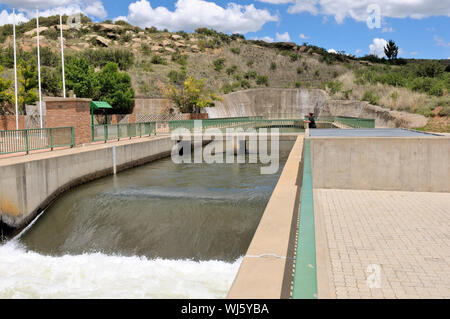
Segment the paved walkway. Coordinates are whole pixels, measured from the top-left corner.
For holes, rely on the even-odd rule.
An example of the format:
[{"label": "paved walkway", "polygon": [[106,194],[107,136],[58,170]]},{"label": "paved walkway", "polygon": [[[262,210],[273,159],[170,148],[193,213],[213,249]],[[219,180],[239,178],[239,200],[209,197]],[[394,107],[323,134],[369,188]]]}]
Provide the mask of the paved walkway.
[{"label": "paved walkway", "polygon": [[[325,274],[328,279],[327,287],[330,291],[322,295],[340,298],[450,298],[450,193],[393,192],[389,191],[341,190],[315,189],[315,214],[318,214],[323,230],[319,235],[325,244],[321,248],[327,251],[325,261]],[[379,277],[375,275],[378,264],[380,268]],[[379,288],[369,288],[368,279],[371,287],[375,287],[380,282]],[[368,269],[369,265],[376,265]]]}]

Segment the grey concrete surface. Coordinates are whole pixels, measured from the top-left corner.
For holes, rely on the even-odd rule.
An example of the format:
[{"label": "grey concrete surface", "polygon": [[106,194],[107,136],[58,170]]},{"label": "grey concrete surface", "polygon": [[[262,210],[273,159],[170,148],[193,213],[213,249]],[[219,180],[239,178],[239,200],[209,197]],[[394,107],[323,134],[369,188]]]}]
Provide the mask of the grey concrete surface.
[{"label": "grey concrete surface", "polygon": [[431,192],[450,192],[450,137],[334,137],[335,138],[317,137],[311,138],[311,147],[313,182],[315,188],[336,189],[356,189]]}]

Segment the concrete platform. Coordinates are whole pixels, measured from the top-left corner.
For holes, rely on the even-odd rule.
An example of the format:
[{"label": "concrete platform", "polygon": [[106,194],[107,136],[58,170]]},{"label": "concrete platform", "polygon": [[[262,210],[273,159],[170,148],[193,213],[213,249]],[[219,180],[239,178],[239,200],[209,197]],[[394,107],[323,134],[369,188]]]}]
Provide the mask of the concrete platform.
[{"label": "concrete platform", "polygon": [[[318,272],[319,296],[343,298],[450,298],[450,193],[442,193],[357,190],[315,189],[315,214],[321,225],[316,226],[322,231],[316,232],[316,242],[321,243],[318,247]],[[367,281],[371,274],[368,270],[369,265],[379,265],[381,270],[380,275],[380,288],[369,288]]]},{"label": "concrete platform", "polygon": [[428,137],[433,137],[440,136],[437,134],[429,133],[410,130],[398,128],[380,128],[376,129],[311,129],[309,136],[313,138],[316,137]]}]

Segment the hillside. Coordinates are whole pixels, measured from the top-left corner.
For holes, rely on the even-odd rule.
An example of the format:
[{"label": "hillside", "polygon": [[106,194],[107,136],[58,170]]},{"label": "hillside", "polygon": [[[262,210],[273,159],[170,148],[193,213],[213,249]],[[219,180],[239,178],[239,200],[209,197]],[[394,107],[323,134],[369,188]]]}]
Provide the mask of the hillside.
[{"label": "hillside", "polygon": [[[429,124],[424,129],[436,131],[450,131],[450,61],[404,60],[400,59],[393,64],[375,57],[358,58],[341,53],[334,54],[313,45],[288,43],[267,43],[262,41],[246,40],[242,35],[228,35],[205,29],[199,29],[194,33],[177,32],[172,33],[151,28],[141,29],[121,21],[115,22],[93,23],[83,16],[81,29],[71,29],[63,25],[66,59],[76,56],[82,56],[98,70],[110,61],[118,63],[120,69],[129,73],[136,97],[161,97],[163,88],[169,83],[181,86],[187,76],[206,79],[207,87],[221,94],[252,88],[264,87],[283,88],[323,88],[336,99],[363,100],[389,109],[421,114],[430,118]],[[48,83],[44,85],[45,95],[60,95],[60,61],[58,16],[40,19],[43,74]],[[35,19],[17,27],[19,54],[23,59],[33,59],[36,42]],[[0,28],[1,64],[4,68],[3,78],[10,78],[12,74],[12,26],[6,25]],[[7,112],[8,107],[3,106],[3,112]]]}]

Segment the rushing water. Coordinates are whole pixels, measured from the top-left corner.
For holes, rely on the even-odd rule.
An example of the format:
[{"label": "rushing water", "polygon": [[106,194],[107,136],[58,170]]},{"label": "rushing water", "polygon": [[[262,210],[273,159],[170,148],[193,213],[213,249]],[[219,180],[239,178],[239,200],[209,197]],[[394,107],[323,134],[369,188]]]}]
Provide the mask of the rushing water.
[{"label": "rushing water", "polygon": [[97,180],[67,192],[51,205],[34,224],[15,239],[0,247],[0,298],[221,298],[226,296],[258,224],[292,146],[293,142],[280,142],[280,169],[276,175],[261,175],[259,164],[186,164],[176,165],[168,158]]}]

